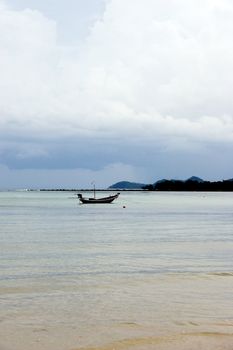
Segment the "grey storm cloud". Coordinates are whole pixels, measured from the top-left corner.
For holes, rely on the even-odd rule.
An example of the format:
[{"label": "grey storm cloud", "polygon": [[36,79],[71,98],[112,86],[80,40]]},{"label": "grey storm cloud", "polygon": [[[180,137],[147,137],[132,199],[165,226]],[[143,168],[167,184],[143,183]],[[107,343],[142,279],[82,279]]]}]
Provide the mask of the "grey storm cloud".
[{"label": "grey storm cloud", "polygon": [[[51,9],[51,1],[39,3],[31,8],[29,2],[24,0],[24,6],[15,0],[4,1],[0,0],[0,132],[2,139],[0,150],[3,159],[9,159],[10,150],[17,148],[17,160],[48,158],[53,146],[70,138],[77,140],[75,147],[79,148],[86,139],[86,150],[94,144],[89,140],[95,140],[96,149],[105,152],[99,145],[101,139],[105,146],[107,163],[103,167],[110,163],[110,159],[107,155],[108,143],[129,153],[126,161],[129,165],[133,146],[135,150],[144,149],[146,154],[149,149],[163,150],[158,159],[166,152],[174,157],[181,152],[198,155],[204,152],[210,156],[207,149],[219,144],[219,149],[230,148],[233,142],[233,102],[231,94],[233,87],[233,3],[229,0],[176,0],[172,1],[156,0],[121,0],[95,1],[95,14],[88,4],[85,11],[79,0],[73,10],[81,13],[82,23],[86,22],[86,30],[81,32],[79,27],[74,28],[71,24],[69,41],[69,25],[66,1],[60,1],[55,15]],[[113,163],[121,164],[120,157],[113,157]],[[75,41],[75,29],[78,33]]]}]

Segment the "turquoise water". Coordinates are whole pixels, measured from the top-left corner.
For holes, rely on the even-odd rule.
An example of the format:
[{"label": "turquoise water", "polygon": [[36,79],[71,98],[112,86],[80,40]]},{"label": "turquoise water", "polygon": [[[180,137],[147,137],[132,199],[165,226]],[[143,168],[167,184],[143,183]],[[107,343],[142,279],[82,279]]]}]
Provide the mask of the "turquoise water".
[{"label": "turquoise water", "polygon": [[73,192],[0,192],[0,320],[1,324],[0,343],[8,349],[65,349],[84,347],[94,344],[101,344],[126,337],[146,336],[176,333],[197,329],[201,331],[222,331],[221,327],[230,330],[233,322],[233,193],[170,193],[122,192],[118,200],[109,205],[80,205]]}]

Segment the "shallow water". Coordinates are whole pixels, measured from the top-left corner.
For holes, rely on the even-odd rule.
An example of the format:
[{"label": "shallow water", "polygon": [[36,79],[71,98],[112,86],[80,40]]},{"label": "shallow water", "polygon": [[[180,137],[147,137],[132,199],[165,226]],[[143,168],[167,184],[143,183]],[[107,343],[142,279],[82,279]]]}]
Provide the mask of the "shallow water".
[{"label": "shallow water", "polygon": [[109,205],[80,205],[72,192],[0,192],[0,323],[0,349],[73,349],[84,348],[129,349],[159,348],[167,348],[171,342],[160,341],[187,335],[211,334],[215,336],[233,334],[233,193],[170,193],[122,192],[118,200]]}]

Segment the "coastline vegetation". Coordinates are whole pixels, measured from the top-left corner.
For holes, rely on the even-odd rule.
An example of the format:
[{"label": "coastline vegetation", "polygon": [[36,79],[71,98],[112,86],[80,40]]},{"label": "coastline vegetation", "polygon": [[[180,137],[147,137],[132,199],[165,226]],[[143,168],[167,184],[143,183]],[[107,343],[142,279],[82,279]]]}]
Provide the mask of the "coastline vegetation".
[{"label": "coastline vegetation", "polygon": [[[220,181],[205,181],[197,177],[193,176],[186,180],[181,180],[169,179],[171,180],[166,179],[160,180],[152,184],[144,184],[134,183],[123,181],[115,184],[107,188],[99,188],[95,189],[96,192],[101,191],[112,192],[113,190],[124,191],[189,191],[212,192],[233,192],[233,179],[229,179]],[[93,192],[93,189],[87,188],[42,188],[38,190],[30,189],[26,191],[49,191],[80,192]]]},{"label": "coastline vegetation", "polygon": [[213,181],[215,182],[205,181],[194,181],[189,179],[185,181],[177,180],[166,180],[158,181],[157,183],[144,186],[143,190],[154,191],[192,191],[215,192],[228,192],[233,191],[233,180]]}]

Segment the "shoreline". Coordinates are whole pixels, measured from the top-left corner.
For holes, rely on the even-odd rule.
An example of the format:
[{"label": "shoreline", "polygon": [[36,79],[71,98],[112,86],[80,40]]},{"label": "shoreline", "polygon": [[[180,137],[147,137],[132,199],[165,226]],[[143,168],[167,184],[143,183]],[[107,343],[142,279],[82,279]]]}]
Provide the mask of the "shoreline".
[{"label": "shoreline", "polygon": [[65,329],[61,327],[57,329],[47,329],[44,327],[39,327],[35,329],[29,329],[19,330],[12,329],[10,333],[11,337],[6,339],[3,334],[1,337],[0,350],[90,350],[177,350],[232,350],[233,338],[233,333],[228,333],[225,328],[222,333],[221,330],[211,331],[188,331],[180,333],[173,333],[158,335],[152,335],[145,330],[145,335],[140,331],[131,336],[128,328],[128,335],[125,329],[120,335],[119,330],[112,330],[112,335],[100,328],[98,333],[90,330],[89,334],[81,334],[71,329]]},{"label": "shoreline", "polygon": [[122,340],[115,341],[101,346],[96,346],[76,348],[74,350],[140,350],[154,350],[156,346],[156,350],[223,350],[232,350],[233,334],[228,333],[208,332],[194,332],[192,333],[176,334],[165,336],[150,337],[140,338],[126,338]]}]

